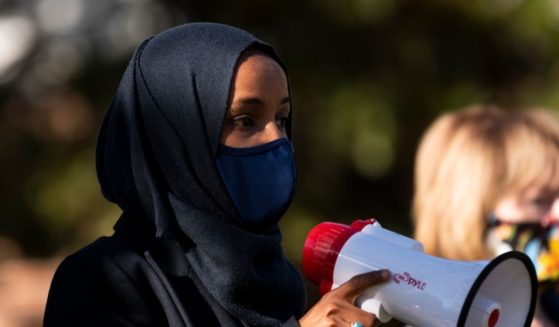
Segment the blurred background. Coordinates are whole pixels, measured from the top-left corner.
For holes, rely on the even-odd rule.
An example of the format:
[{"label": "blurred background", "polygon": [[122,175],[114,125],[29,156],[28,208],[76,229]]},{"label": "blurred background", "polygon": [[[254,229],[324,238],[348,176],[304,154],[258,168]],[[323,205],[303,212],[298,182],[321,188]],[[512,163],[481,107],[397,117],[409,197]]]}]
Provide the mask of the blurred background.
[{"label": "blurred background", "polygon": [[[413,188],[413,163],[416,146],[424,129],[440,112],[485,101],[511,107],[559,107],[559,0],[491,0],[446,1],[380,0],[237,1],[121,0],[0,0],[0,327],[40,326],[51,276],[60,259],[102,235],[109,235],[120,211],[101,197],[95,173],[94,154],[97,130],[134,49],[145,38],[174,25],[197,21],[214,21],[238,26],[273,44],[288,65],[294,98],[296,158],[300,176],[295,202],[282,223],[286,253],[299,266],[304,237],[313,226],[324,219],[349,223],[356,218],[377,217],[385,227],[406,235],[411,235],[410,205]],[[316,298],[316,287],[308,285],[311,302]]]}]

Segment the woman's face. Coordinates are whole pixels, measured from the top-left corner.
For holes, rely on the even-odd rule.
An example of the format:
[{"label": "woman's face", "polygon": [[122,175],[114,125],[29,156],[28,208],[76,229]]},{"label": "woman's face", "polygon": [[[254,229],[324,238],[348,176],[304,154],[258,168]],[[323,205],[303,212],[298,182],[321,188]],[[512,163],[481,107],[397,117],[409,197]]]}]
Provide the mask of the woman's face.
[{"label": "woman's face", "polygon": [[499,198],[496,204],[494,212],[495,216],[500,220],[504,222],[517,223],[533,223],[540,222],[544,227],[551,223],[559,221],[559,189],[552,189],[543,185],[535,185],[516,192],[511,192]]},{"label": "woman's face", "polygon": [[286,136],[286,126],[290,109],[290,98],[286,75],[278,63],[274,60],[262,53],[254,53],[241,60],[233,83],[231,101],[226,113],[221,138],[221,144],[232,147],[251,147],[270,142]]}]

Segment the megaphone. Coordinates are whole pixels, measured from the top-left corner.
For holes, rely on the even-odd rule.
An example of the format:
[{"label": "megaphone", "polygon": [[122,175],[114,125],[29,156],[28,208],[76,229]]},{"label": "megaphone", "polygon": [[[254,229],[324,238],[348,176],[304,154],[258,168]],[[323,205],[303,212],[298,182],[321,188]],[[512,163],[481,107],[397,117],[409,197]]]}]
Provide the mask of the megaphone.
[{"label": "megaphone", "polygon": [[537,285],[536,273],[532,263],[525,254],[515,251],[507,252],[489,261],[453,261],[425,254],[421,243],[383,228],[375,219],[355,221],[351,226],[329,222],[324,222],[314,227],[309,233],[305,242],[303,254],[303,270],[308,279],[319,285],[323,294],[347,281],[355,275],[379,269],[389,269],[393,275],[391,280],[368,289],[358,297],[356,304],[364,310],[373,313],[382,322],[387,322],[393,317],[402,322],[417,327],[506,327],[529,326],[533,317],[536,303]]}]

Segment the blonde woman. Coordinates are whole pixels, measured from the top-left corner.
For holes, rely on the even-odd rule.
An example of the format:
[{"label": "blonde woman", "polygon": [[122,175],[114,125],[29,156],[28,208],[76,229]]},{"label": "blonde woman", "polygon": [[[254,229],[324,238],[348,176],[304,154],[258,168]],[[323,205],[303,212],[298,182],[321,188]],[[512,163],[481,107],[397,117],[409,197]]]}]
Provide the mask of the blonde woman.
[{"label": "blonde woman", "polygon": [[528,254],[534,263],[540,283],[540,300],[532,326],[559,326],[559,294],[557,290],[559,277],[559,147],[559,121],[551,112],[543,110],[508,111],[492,106],[475,106],[444,114],[433,123],[422,138],[415,161],[415,192],[413,202],[413,215],[415,227],[415,238],[423,244],[427,253],[455,260],[475,260],[486,259],[512,249],[520,250]]}]

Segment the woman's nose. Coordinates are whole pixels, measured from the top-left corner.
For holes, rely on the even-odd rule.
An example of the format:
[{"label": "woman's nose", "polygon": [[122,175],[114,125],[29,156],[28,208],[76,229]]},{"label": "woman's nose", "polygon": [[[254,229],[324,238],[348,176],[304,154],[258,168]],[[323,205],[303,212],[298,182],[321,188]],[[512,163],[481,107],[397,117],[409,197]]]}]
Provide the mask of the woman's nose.
[{"label": "woman's nose", "polygon": [[271,121],[266,124],[264,129],[261,134],[260,140],[259,140],[261,144],[272,142],[280,138],[285,136],[285,132],[278,125],[275,121]]}]

